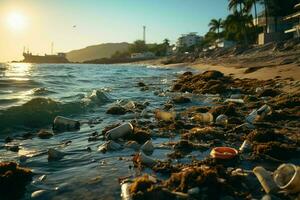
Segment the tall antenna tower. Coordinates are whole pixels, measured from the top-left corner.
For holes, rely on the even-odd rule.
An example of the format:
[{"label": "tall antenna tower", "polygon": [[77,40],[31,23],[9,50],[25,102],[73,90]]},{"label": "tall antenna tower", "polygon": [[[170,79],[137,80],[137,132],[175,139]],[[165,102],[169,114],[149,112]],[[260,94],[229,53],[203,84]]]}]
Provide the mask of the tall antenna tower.
[{"label": "tall antenna tower", "polygon": [[51,46],[51,55],[53,55],[53,47],[54,45],[52,41]]},{"label": "tall antenna tower", "polygon": [[146,26],[143,26],[143,40],[146,44]]}]

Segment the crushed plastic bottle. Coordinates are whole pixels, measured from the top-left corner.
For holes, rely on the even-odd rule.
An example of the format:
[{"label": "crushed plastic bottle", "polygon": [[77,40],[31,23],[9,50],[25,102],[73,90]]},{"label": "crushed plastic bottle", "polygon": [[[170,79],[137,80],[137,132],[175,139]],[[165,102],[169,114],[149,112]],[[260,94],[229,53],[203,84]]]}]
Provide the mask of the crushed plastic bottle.
[{"label": "crushed plastic bottle", "polygon": [[263,120],[266,116],[272,114],[272,110],[271,107],[265,104],[266,105],[264,105],[258,109],[253,110],[246,118],[246,122],[250,123],[251,124],[255,123],[254,122]]},{"label": "crushed plastic bottle", "polygon": [[171,112],[162,111],[160,110],[156,110],[155,113],[155,118],[159,120],[166,121],[173,121],[176,119],[176,115],[177,116],[175,111]]},{"label": "crushed plastic bottle", "polygon": [[213,119],[213,115],[211,113],[207,112],[208,113],[198,113],[194,115],[194,116],[190,119],[196,122],[203,123],[212,123],[214,118]]}]

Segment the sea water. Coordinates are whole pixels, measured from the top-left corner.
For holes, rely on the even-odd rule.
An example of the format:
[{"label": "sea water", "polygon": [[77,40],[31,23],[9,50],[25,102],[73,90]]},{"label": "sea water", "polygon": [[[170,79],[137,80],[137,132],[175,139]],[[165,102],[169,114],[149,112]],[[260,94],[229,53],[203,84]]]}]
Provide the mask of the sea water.
[{"label": "sea water", "polygon": [[[177,75],[185,71],[192,71],[188,67],[172,68],[128,64],[110,65],[78,64],[39,64],[17,63],[0,64],[0,161],[16,161],[23,166],[31,168],[35,174],[33,180],[29,185],[24,199],[28,198],[32,192],[41,189],[46,190],[45,199],[120,199],[119,177],[140,174],[132,166],[132,156],[135,151],[126,150],[111,152],[104,154],[97,151],[97,147],[103,144],[102,140],[89,142],[88,138],[94,131],[101,133],[105,126],[114,123],[133,119],[130,115],[116,116],[106,114],[107,109],[116,102],[130,100],[140,102],[149,101],[149,109],[162,108],[164,103],[171,97],[166,94]],[[64,116],[85,122],[78,131],[60,133],[49,139],[40,139],[36,137],[28,139],[23,138],[23,134],[35,133],[42,129],[51,130],[53,119],[58,115]],[[47,153],[48,148],[55,148],[67,154],[60,161],[48,162]],[[8,151],[5,147],[5,139],[8,135],[16,138],[13,142],[20,147],[19,152]],[[165,159],[167,151],[161,150],[153,154],[157,158]],[[144,82],[150,89],[142,92],[137,82]],[[27,157],[26,161],[20,162],[20,158],[23,154]],[[163,142],[163,138],[153,143]],[[86,150],[90,147],[91,151]]]}]

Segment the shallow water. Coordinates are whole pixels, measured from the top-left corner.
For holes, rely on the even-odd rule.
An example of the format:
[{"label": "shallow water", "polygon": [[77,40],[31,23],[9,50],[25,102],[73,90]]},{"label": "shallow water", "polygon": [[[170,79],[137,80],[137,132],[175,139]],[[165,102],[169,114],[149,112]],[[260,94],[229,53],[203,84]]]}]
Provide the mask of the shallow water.
[{"label": "shallow water", "polygon": [[[18,162],[21,155],[29,157],[25,162],[21,162],[22,166],[32,168],[35,173],[34,180],[28,187],[25,199],[29,198],[31,192],[41,189],[48,190],[44,199],[120,199],[120,188],[117,177],[141,174],[128,166],[132,166],[131,158],[134,151],[128,149],[102,154],[96,150],[104,141],[97,141],[89,142],[88,137],[95,131],[100,132],[107,125],[124,120],[130,120],[135,117],[130,114],[119,116],[112,116],[104,113],[108,107],[117,101],[124,100],[131,100],[141,102],[149,101],[150,105],[148,109],[160,108],[170,97],[169,95],[161,96],[154,95],[158,92],[166,92],[177,75],[191,69],[187,68],[162,68],[144,65],[99,65],[77,64],[40,64],[12,63],[10,64],[0,64],[0,161],[13,160]],[[62,115],[83,121],[94,121],[93,125],[84,122],[79,131],[60,133],[49,139],[40,139],[36,137],[24,140],[21,136],[29,132],[34,133],[42,128],[51,129],[53,118],[58,115]],[[62,160],[48,163],[46,151],[52,147],[58,149],[66,154]],[[19,138],[9,145],[17,144],[21,148],[18,153],[6,150],[4,140],[9,135]],[[159,159],[166,159],[167,150],[156,150],[153,156]],[[210,103],[209,98],[203,97],[196,97],[196,104],[205,104]],[[145,83],[151,88],[146,91],[141,91],[137,84],[140,80]],[[153,143],[158,144],[174,139],[155,139]],[[195,152],[195,156],[200,158],[206,155]],[[92,152],[86,151],[87,147],[91,148]],[[176,108],[182,110],[185,106]]]}]

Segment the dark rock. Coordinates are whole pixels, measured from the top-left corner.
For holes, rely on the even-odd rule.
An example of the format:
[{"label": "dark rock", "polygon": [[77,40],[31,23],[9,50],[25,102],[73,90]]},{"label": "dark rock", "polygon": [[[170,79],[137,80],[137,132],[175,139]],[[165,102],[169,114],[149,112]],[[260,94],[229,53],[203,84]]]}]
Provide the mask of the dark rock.
[{"label": "dark rock", "polygon": [[53,135],[54,137],[54,134],[48,131],[41,129],[43,130],[40,130],[37,134],[38,137],[42,139],[48,139],[52,137]]},{"label": "dark rock", "polygon": [[120,106],[112,106],[114,107],[110,107],[106,112],[107,114],[118,115],[122,115],[126,114],[127,110],[124,108]]},{"label": "dark rock", "polygon": [[207,71],[202,74],[202,79],[206,80],[206,81],[210,80],[214,80],[224,77],[224,74],[220,72],[215,70],[210,70],[212,71]]},{"label": "dark rock", "polygon": [[274,89],[268,88],[269,89],[264,89],[259,95],[259,97],[274,97],[280,94],[280,92],[279,91]]},{"label": "dark rock", "polygon": [[149,131],[138,128],[135,127],[133,132],[132,134],[128,134],[123,138],[126,140],[130,140],[138,142],[139,144],[143,144],[147,141],[151,139],[151,135],[150,135]]},{"label": "dark rock", "polygon": [[280,62],[280,65],[284,65],[291,64],[297,61],[297,58],[287,58],[283,60]]},{"label": "dark rock", "polygon": [[142,82],[138,82],[137,86],[138,84],[138,87],[145,87],[146,85],[146,84]]},{"label": "dark rock", "polygon": [[32,139],[34,136],[34,134],[29,132],[27,133],[26,133],[22,135],[23,139]]},{"label": "dark rock", "polygon": [[262,142],[278,141],[282,141],[284,139],[284,135],[279,133],[275,133],[274,130],[270,129],[264,130],[266,129],[261,129],[259,130],[255,130],[251,132],[247,135],[247,139],[252,142],[259,142],[264,143]]},{"label": "dark rock", "polygon": [[181,96],[176,96],[178,97],[174,97],[172,100],[174,103],[179,104],[188,103],[192,101],[187,97]]},{"label": "dark rock", "polygon": [[210,109],[209,112],[215,117],[213,118],[217,118],[219,115],[223,114],[230,117],[234,116],[238,116],[238,114],[236,110],[237,106],[235,103],[231,103],[227,104],[218,106],[216,106]]},{"label": "dark rock", "polygon": [[16,162],[0,162],[0,193],[1,199],[21,199],[24,193],[26,188],[25,189],[26,184],[30,182],[32,179],[33,173],[29,170],[31,169],[23,168],[19,167]]},{"label": "dark rock", "polygon": [[5,139],[5,143],[8,143],[13,141],[13,138],[9,136],[8,135]]},{"label": "dark rock", "polygon": [[287,160],[294,157],[298,155],[297,148],[293,145],[287,144],[283,144],[280,142],[270,142],[266,143],[260,143],[254,146],[254,154],[260,157],[262,157],[265,155],[270,156],[273,158],[281,160]]}]

